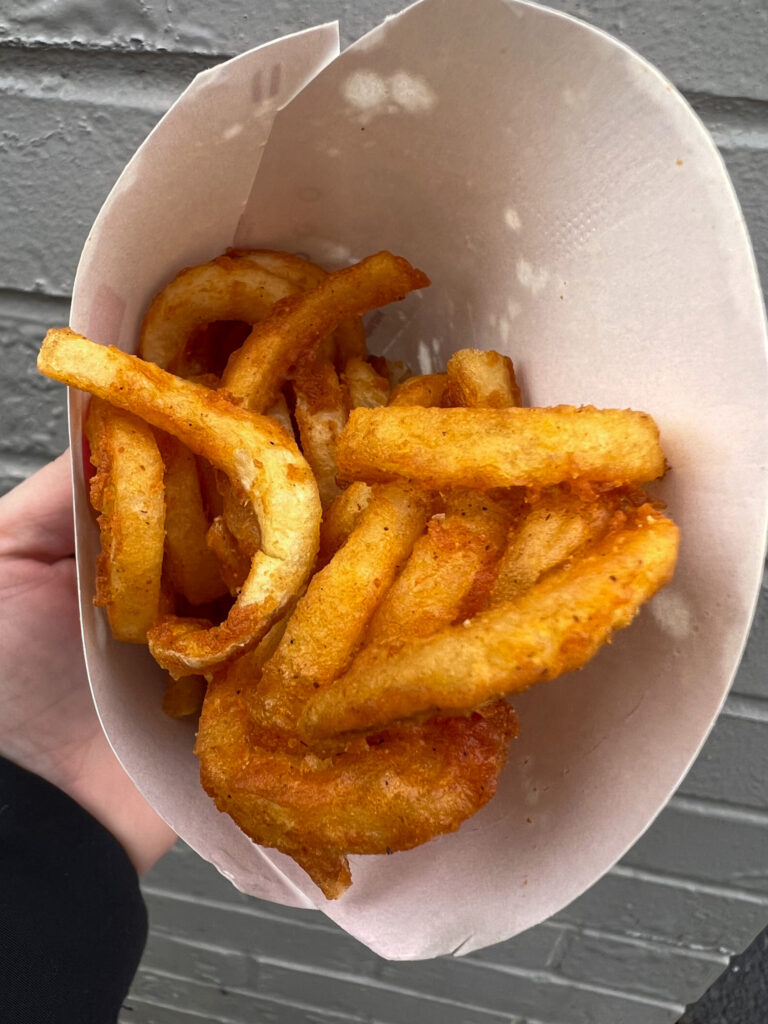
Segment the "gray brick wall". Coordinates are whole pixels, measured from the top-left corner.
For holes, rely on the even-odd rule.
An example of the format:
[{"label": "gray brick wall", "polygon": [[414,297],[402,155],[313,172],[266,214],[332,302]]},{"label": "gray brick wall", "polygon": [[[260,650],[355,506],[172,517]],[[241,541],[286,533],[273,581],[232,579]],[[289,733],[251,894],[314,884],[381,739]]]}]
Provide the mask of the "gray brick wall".
[{"label": "gray brick wall", "polygon": [[[508,942],[459,960],[444,959],[421,964],[386,964],[316,913],[288,910],[243,897],[181,843],[144,881],[151,922],[150,942],[121,1020],[135,1024],[198,1021],[328,1024],[359,1022],[470,1024],[667,1024],[719,974],[733,952],[743,948],[768,921],[768,597],[765,586],[750,639],[732,694],[698,761],[661,817],[615,869],[556,918]],[[37,377],[33,358],[46,326],[65,323],[76,261],[92,219],[128,157],[194,73],[239,50],[324,20],[340,18],[344,42],[350,41],[401,6],[401,0],[273,0],[262,4],[113,0],[89,4],[68,0],[32,4],[14,0],[0,10],[0,234],[5,258],[0,265],[0,490],[6,490],[66,446],[62,390]],[[559,0],[553,5],[606,29],[650,58],[683,90],[712,133],[728,164],[749,225],[763,280],[768,280],[768,79],[765,72],[768,7],[762,0]]]}]

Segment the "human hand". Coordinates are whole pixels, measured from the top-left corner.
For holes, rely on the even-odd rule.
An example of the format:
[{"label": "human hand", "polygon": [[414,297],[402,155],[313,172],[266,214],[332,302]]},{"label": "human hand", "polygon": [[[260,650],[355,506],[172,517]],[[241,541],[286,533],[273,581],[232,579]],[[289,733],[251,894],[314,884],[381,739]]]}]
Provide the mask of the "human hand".
[{"label": "human hand", "polygon": [[0,499],[0,755],[53,783],[83,806],[119,839],[140,875],[149,869],[173,844],[177,836],[149,806],[124,771],[106,741],[92,703],[81,645],[76,581],[69,453],[64,454]]}]

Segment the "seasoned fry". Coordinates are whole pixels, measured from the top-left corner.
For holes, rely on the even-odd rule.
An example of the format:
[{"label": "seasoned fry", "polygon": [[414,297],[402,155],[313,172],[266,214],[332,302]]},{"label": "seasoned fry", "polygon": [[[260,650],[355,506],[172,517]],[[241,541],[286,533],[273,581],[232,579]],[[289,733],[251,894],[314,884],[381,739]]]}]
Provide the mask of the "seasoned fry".
[{"label": "seasoned fry", "polygon": [[[264,663],[260,682],[248,655],[213,683],[201,717],[197,746],[203,784],[220,809],[225,810],[254,841],[288,852],[309,874],[329,899],[339,897],[351,882],[347,853],[378,853],[410,848],[437,834],[454,830],[492,796],[516,723],[511,709],[502,701],[472,719],[443,720],[391,730],[375,744],[361,743],[320,757],[297,742],[295,728],[297,714],[315,688],[335,677],[348,663],[368,619],[429,513],[429,497],[419,490],[390,485],[375,489],[373,501],[344,547],[324,570],[315,576],[291,618],[274,656]],[[340,607],[354,615],[352,620],[335,618]]]},{"label": "seasoned fry", "polygon": [[410,291],[428,286],[429,279],[405,260],[383,251],[350,267],[331,273],[316,289],[279,302],[265,321],[256,324],[240,350],[229,360],[223,379],[223,387],[244,401],[249,409],[261,412],[272,403],[290,366],[295,363],[302,351],[309,349],[333,330],[344,320],[405,297]]},{"label": "seasoned fry", "polygon": [[192,332],[215,321],[243,321],[252,325],[267,316],[276,302],[295,293],[296,287],[285,279],[261,268],[245,253],[223,255],[208,263],[183,270],[156,296],[147,313],[142,327],[139,353],[142,358],[163,368],[173,368],[174,362],[180,358]]},{"label": "seasoned fry", "polygon": [[438,407],[444,404],[448,381],[447,374],[433,374],[409,378],[398,385],[392,391],[389,402],[389,406],[409,406]]},{"label": "seasoned fry", "polygon": [[297,741],[255,729],[243,683],[254,682],[252,672],[237,676],[238,663],[209,686],[199,728],[196,751],[201,763],[201,782],[220,810],[227,812],[245,833],[260,844],[282,850],[302,866],[328,899],[339,898],[352,882],[346,854],[378,854],[409,849],[456,829],[493,796],[516,726],[512,711],[502,702],[471,718],[440,719],[417,726],[407,724],[388,731],[379,743],[362,742],[320,758]]},{"label": "seasoned fry", "polygon": [[322,568],[343,544],[353,530],[363,511],[367,508],[372,496],[372,487],[362,482],[353,482],[346,490],[341,492],[324,514],[320,532],[320,546],[318,554],[317,568]]},{"label": "seasoned fry", "polygon": [[428,636],[459,618],[465,618],[486,600],[494,577],[493,569],[505,542],[510,523],[507,511],[479,492],[456,492],[448,497],[446,510],[429,521],[427,533],[418,539],[404,569],[387,593],[372,620],[366,635],[367,644],[386,643],[389,651],[415,637]]},{"label": "seasoned fry", "polygon": [[166,504],[165,530],[166,564],[169,579],[174,591],[182,595],[190,604],[199,605],[210,602],[226,593],[227,588],[219,570],[216,558],[206,544],[206,535],[209,526],[203,503],[195,456],[180,441],[168,434],[158,432],[158,443],[165,468],[164,480]]},{"label": "seasoned fry", "polygon": [[90,496],[94,508],[98,511],[102,550],[98,560],[95,605],[104,606],[115,638],[126,642],[146,643],[147,631],[159,615],[166,511],[163,484],[163,464],[155,437],[150,427],[131,413],[116,409],[98,399],[91,399],[85,428],[96,473],[91,479]]},{"label": "seasoned fry", "polygon": [[250,570],[252,559],[243,554],[235,538],[230,531],[222,514],[212,520],[206,535],[206,544],[217,559],[218,569],[232,597],[237,597],[246,581]]},{"label": "seasoned fry", "polygon": [[578,477],[611,484],[656,479],[666,471],[656,423],[647,414],[625,410],[599,410],[592,407],[557,406],[550,409],[395,408],[391,405],[383,409],[353,409],[337,446],[337,461],[341,477],[375,482],[400,478],[416,480],[420,485],[438,490],[460,487],[483,489],[516,486],[548,486]]},{"label": "seasoned fry", "polygon": [[298,428],[301,449],[316,478],[323,508],[327,508],[341,492],[336,480],[337,472],[335,453],[337,440],[346,422],[349,410],[347,398],[332,362],[328,359],[318,358],[310,353],[299,359],[291,374],[295,397],[295,417]]},{"label": "seasoned fry", "polygon": [[494,351],[482,351],[474,349],[463,349],[451,356],[447,364],[448,385],[446,395],[447,405],[484,408],[499,408],[520,407],[522,403],[521,393],[518,385],[512,360]]},{"label": "seasoned fry", "polygon": [[417,488],[397,484],[375,487],[370,503],[344,545],[325,568],[314,576],[289,621],[282,641],[275,656],[267,665],[259,689],[260,702],[272,728],[292,730],[303,702],[316,684],[327,683],[344,670],[361,640],[363,631],[398,570],[406,560],[431,511],[432,496]]},{"label": "seasoned fry", "polygon": [[202,709],[206,690],[206,680],[201,676],[185,676],[178,679],[168,678],[162,704],[162,709],[165,714],[174,718],[199,715]]},{"label": "seasoned fry", "polygon": [[647,504],[636,511],[626,523],[601,539],[578,560],[554,571],[517,599],[480,614],[465,624],[452,626],[425,640],[414,640],[389,658],[385,650],[374,669],[368,660],[360,671],[354,661],[347,674],[308,700],[300,719],[299,730],[306,742],[315,743],[341,733],[381,729],[391,722],[436,712],[465,713],[500,694],[514,693],[584,665],[615,632],[629,624],[643,603],[670,580],[677,556],[679,530]]},{"label": "seasoned fry", "polygon": [[69,330],[49,330],[38,358],[38,368],[47,375],[93,393],[122,407],[129,406],[153,425],[178,437],[194,452],[204,457],[249,493],[261,528],[262,549],[255,554],[249,575],[228,618],[218,626],[208,624],[192,631],[176,616],[168,616],[149,631],[150,650],[157,661],[175,676],[204,671],[258,642],[307,581],[319,544],[320,506],[316,483],[294,443],[273,420],[250,413],[232,404],[221,394],[173,376],[159,368],[112,348],[101,347]]},{"label": "seasoned fry", "polygon": [[44,374],[94,394],[87,426],[97,472],[91,487],[103,537],[96,599],[106,604],[116,637],[147,642],[152,655],[171,675],[162,704],[170,717],[200,714],[196,747],[204,789],[253,841],[291,855],[331,900],[351,885],[349,855],[402,851],[457,829],[493,796],[518,722],[505,697],[584,665],[671,578],[680,532],[639,485],[666,472],[657,426],[646,413],[567,406],[524,410],[512,360],[499,353],[466,348],[451,355],[445,372],[412,377],[407,367],[367,353],[360,315],[430,283],[405,260],[384,251],[331,275],[299,256],[265,250],[229,250],[224,256],[178,275],[152,302],[141,337],[143,360],[93,343],[69,330],[48,332],[37,363]]},{"label": "seasoned fry", "polygon": [[370,408],[386,405],[389,398],[390,388],[388,379],[378,374],[372,365],[364,359],[352,358],[346,363],[342,377],[342,381],[346,387],[349,395],[349,408],[364,406]]},{"label": "seasoned fry", "polygon": [[512,529],[499,565],[490,603],[497,605],[513,599],[533,585],[545,572],[563,562],[582,546],[604,533],[622,500],[622,493],[610,492],[592,496],[587,501],[578,493],[553,488],[546,491],[520,516]]}]

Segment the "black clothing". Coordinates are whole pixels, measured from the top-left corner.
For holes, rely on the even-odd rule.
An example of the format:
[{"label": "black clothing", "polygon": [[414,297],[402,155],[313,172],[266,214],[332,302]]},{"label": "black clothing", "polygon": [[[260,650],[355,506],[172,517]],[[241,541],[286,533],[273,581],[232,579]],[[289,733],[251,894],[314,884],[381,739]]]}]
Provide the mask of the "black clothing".
[{"label": "black clothing", "polygon": [[141,958],[147,934],[147,915],[135,870],[122,846],[96,819],[55,786],[0,757],[0,1021],[4,1024],[114,1024]]}]

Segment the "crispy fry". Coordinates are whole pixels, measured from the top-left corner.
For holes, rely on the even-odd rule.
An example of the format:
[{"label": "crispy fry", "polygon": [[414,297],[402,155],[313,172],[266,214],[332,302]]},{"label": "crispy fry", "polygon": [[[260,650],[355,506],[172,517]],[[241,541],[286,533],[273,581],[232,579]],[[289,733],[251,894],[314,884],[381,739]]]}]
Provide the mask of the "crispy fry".
[{"label": "crispy fry", "polygon": [[232,597],[237,597],[246,581],[250,570],[252,559],[243,554],[235,538],[229,529],[222,514],[213,519],[206,534],[206,544],[217,559],[218,569]]},{"label": "crispy fry", "polygon": [[370,624],[366,636],[366,644],[386,643],[389,651],[413,638],[428,636],[460,617],[464,618],[484,603],[494,577],[493,568],[503,548],[510,523],[506,510],[478,492],[456,492],[448,497],[446,510],[430,520],[427,533],[417,540],[407,564],[385,596]]},{"label": "crispy fry", "polygon": [[360,672],[355,661],[347,673],[308,701],[300,718],[299,730],[306,742],[315,743],[341,733],[380,729],[393,721],[441,712],[465,713],[499,694],[519,692],[535,684],[583,666],[613,634],[630,623],[642,604],[671,579],[677,553],[679,530],[647,504],[631,515],[626,524],[608,533],[579,559],[551,572],[517,599],[480,614],[465,625],[452,626],[424,640],[414,640],[388,658],[385,651],[374,669],[368,662]]},{"label": "crispy fry", "polygon": [[165,467],[164,483],[166,500],[165,536],[166,566],[170,582],[175,592],[180,593],[190,604],[199,605],[210,602],[226,593],[227,587],[223,580],[215,557],[206,544],[206,535],[209,524],[205,513],[195,457],[180,441],[168,434],[158,432],[158,443]]},{"label": "crispy fry", "polygon": [[206,680],[201,676],[185,676],[175,680],[169,676],[166,683],[166,688],[162,703],[162,709],[165,714],[173,718],[197,715],[201,712],[206,691]]},{"label": "crispy fry", "polygon": [[324,514],[320,532],[320,546],[318,554],[317,568],[322,568],[343,544],[353,530],[363,511],[367,508],[372,496],[372,487],[362,482],[353,482],[345,491],[341,492]]},{"label": "crispy fry", "polygon": [[439,407],[444,404],[448,381],[447,374],[433,374],[409,378],[393,388],[388,405],[393,406],[410,406]]},{"label": "crispy fry", "polygon": [[201,762],[201,782],[220,810],[228,813],[255,842],[287,852],[303,867],[329,900],[340,897],[352,881],[346,854],[374,854],[409,849],[444,833],[454,831],[493,796],[517,724],[506,704],[497,704],[477,716],[430,721],[418,727],[407,724],[389,731],[371,745],[363,740],[342,751],[320,758],[300,743],[259,731],[254,725],[244,683],[253,685],[254,674],[237,677],[237,665],[210,685],[200,721],[196,750]]},{"label": "crispy fry", "polygon": [[93,507],[98,511],[102,550],[98,560],[95,604],[104,606],[115,638],[127,642],[146,643],[148,629],[160,615],[162,570],[166,512],[163,484],[163,464],[155,437],[150,427],[131,413],[116,409],[98,399],[91,399],[84,429],[91,449],[91,460],[97,471],[91,480],[90,494]]},{"label": "crispy fry", "polygon": [[363,631],[398,570],[406,560],[416,538],[423,530],[431,509],[432,497],[421,489],[394,484],[375,488],[371,501],[346,543],[323,570],[315,574],[288,622],[284,638],[275,656],[267,665],[259,689],[260,700],[267,723],[276,729],[293,730],[302,703],[317,684],[327,683],[344,669],[361,641]]},{"label": "crispy fry", "polygon": [[593,495],[588,501],[577,493],[554,488],[545,491],[520,516],[510,532],[509,539],[499,565],[491,596],[493,606],[512,600],[530,587],[546,572],[563,562],[589,541],[594,540],[607,530],[612,518],[622,501],[622,494],[614,492]]},{"label": "crispy fry", "polygon": [[298,428],[301,449],[316,478],[323,508],[328,508],[341,491],[336,480],[337,474],[335,451],[338,437],[346,422],[349,410],[346,396],[332,362],[328,359],[315,358],[312,352],[298,360],[291,375],[295,397],[295,417]]},{"label": "crispy fry", "polygon": [[261,412],[272,403],[290,366],[295,363],[301,353],[325,337],[343,321],[379,306],[404,298],[410,291],[427,286],[430,280],[405,260],[383,251],[350,267],[332,273],[312,291],[294,296],[277,304],[268,319],[256,325],[242,347],[229,361],[223,379],[223,387],[244,400],[248,408]]},{"label": "crispy fry", "polygon": [[[229,255],[246,257],[262,268],[286,280],[298,291],[308,291],[318,286],[328,275],[327,271],[295,254],[265,250],[230,250]],[[341,322],[332,334],[332,352],[338,369],[342,368],[351,357],[364,358],[366,353],[365,334],[361,318],[357,315]]]},{"label": "crispy fry", "polygon": [[599,410],[592,407],[557,406],[549,409],[395,408],[391,405],[383,409],[353,409],[337,446],[337,461],[341,477],[372,482],[403,478],[433,489],[547,486],[577,477],[612,484],[653,480],[665,472],[665,461],[659,442],[659,431],[649,414],[624,410]]},{"label": "crispy fry", "polygon": [[[440,833],[454,830],[491,797],[516,725],[512,711],[502,702],[472,719],[437,721],[391,730],[372,745],[364,741],[321,757],[303,747],[295,738],[295,717],[313,689],[335,676],[348,663],[366,622],[429,512],[427,496],[415,489],[387,486],[375,490],[374,501],[347,543],[325,570],[315,576],[292,616],[274,657],[264,663],[261,681],[248,655],[215,681],[205,703],[196,745],[204,788],[254,841],[286,851],[307,871],[329,899],[339,897],[352,881],[346,855],[408,849]],[[335,619],[339,607],[354,614],[354,621]]]},{"label": "crispy fry", "polygon": [[378,374],[372,365],[364,359],[352,358],[345,364],[342,380],[348,391],[350,408],[362,406],[373,408],[387,404],[389,398],[390,388],[388,379]]},{"label": "crispy fry", "polygon": [[474,349],[465,349],[457,352],[448,360],[447,367],[448,385],[445,404],[457,406],[485,408],[497,408],[520,407],[522,403],[521,393],[518,385],[512,360],[494,351],[482,351]]},{"label": "crispy fry", "polygon": [[296,287],[287,280],[259,267],[246,253],[225,254],[208,263],[184,269],[156,296],[149,308],[142,327],[139,353],[142,358],[164,368],[171,368],[182,355],[188,339],[194,330],[216,321],[242,321],[252,325],[267,316],[276,302],[295,293]]},{"label": "crispy fry", "polygon": [[122,407],[128,406],[155,426],[175,435],[197,454],[202,455],[248,493],[256,511],[262,535],[262,548],[254,557],[249,575],[225,623],[189,630],[183,621],[169,615],[149,632],[149,644],[154,657],[175,676],[203,672],[257,642],[284,611],[309,577],[319,542],[320,507],[316,484],[306,463],[291,440],[272,419],[252,414],[232,404],[220,393],[180,379],[144,361],[111,348],[102,347],[68,330],[53,330],[45,338],[37,364],[41,372],[75,387],[90,391]]}]

